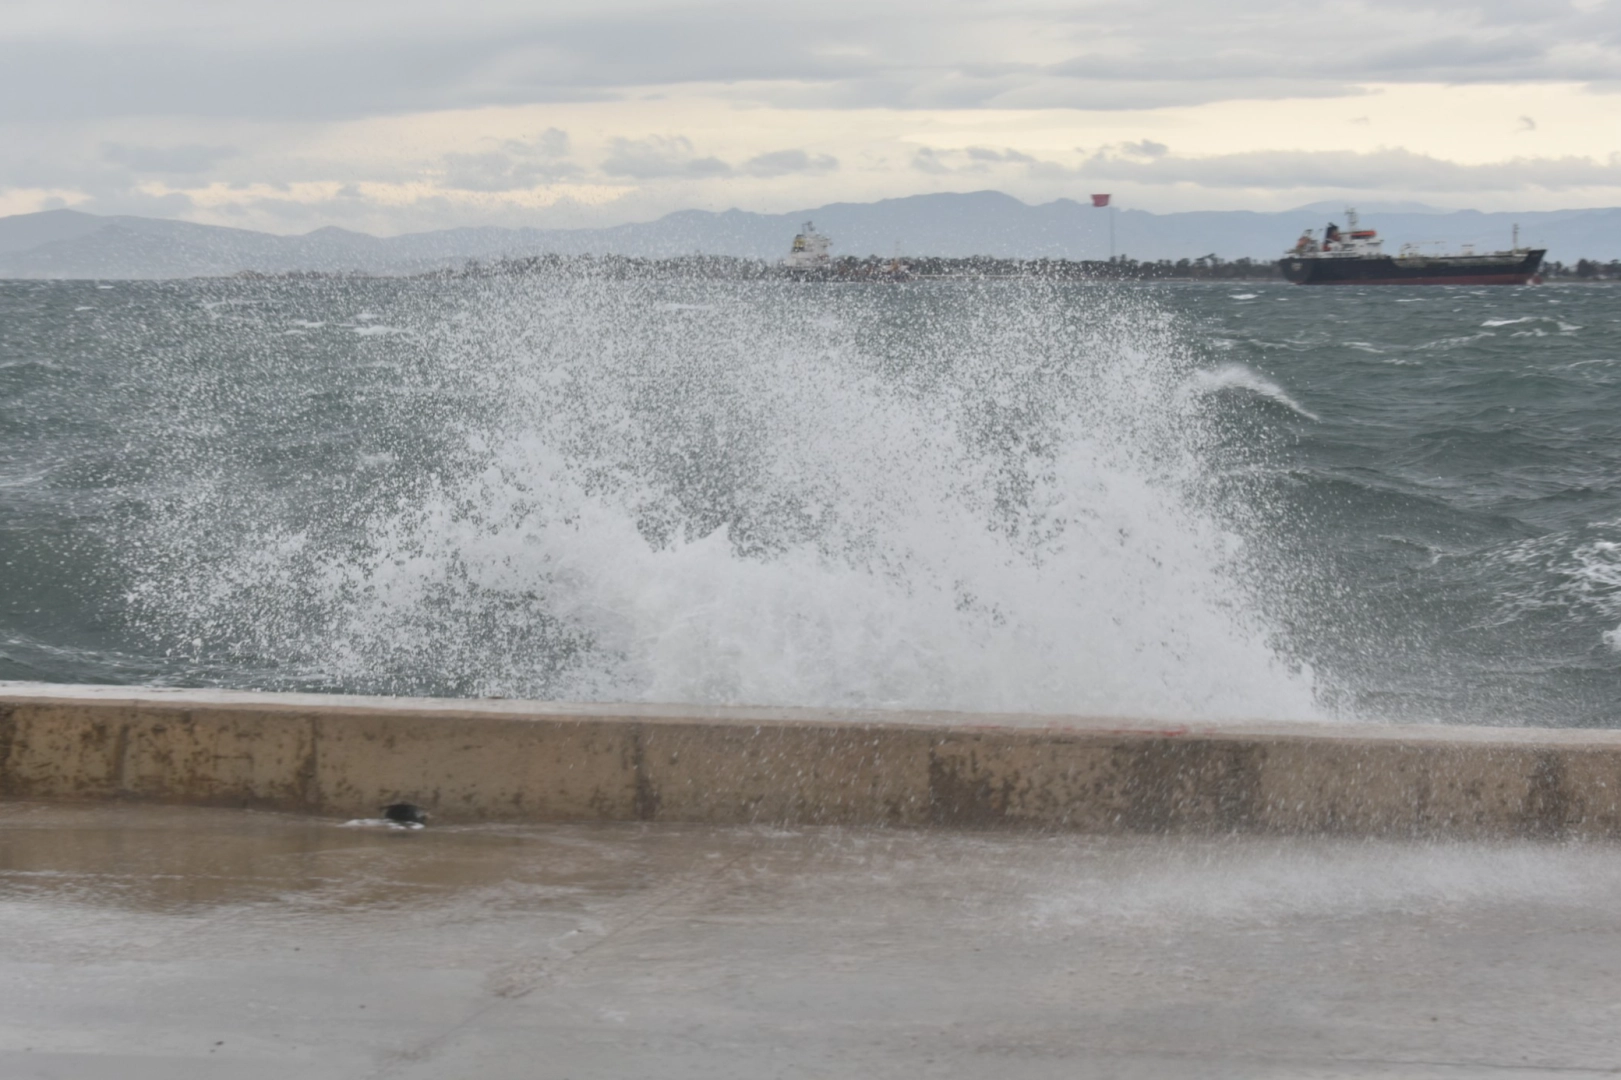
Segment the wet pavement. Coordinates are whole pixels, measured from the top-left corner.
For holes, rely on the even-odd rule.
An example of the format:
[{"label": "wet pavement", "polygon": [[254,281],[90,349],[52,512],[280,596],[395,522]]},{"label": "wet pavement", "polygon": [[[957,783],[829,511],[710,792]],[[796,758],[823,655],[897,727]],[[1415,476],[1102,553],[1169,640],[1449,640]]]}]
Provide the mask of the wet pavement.
[{"label": "wet pavement", "polygon": [[1502,1077],[1621,1072],[1621,848],[1612,845],[1462,844],[1050,836],[890,830],[619,825],[434,827],[411,833],[282,815],[176,807],[0,803],[0,1078],[404,1078],[1127,1077]]}]

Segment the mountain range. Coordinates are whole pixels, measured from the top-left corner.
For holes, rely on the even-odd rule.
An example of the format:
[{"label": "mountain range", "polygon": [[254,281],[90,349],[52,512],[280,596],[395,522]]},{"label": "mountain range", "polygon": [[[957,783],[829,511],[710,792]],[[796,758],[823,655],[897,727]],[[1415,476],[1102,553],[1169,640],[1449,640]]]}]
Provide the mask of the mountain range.
[{"label": "mountain range", "polygon": [[[1066,198],[1034,206],[998,191],[920,195],[865,203],[838,203],[787,213],[679,211],[650,222],[588,229],[458,228],[382,238],[333,227],[293,236],[136,216],[100,216],[67,209],[0,217],[0,278],[168,278],[299,271],[409,273],[496,259],[552,253],[664,257],[697,253],[764,259],[779,259],[806,220],[833,238],[834,255],[918,256],[1101,259],[1109,256],[1112,217],[1114,251],[1139,260],[1181,259],[1213,254],[1225,258],[1275,259],[1306,228],[1320,229],[1331,220],[1346,225],[1343,206],[1320,203],[1280,212],[1202,211],[1159,214],[1133,209],[1098,209]],[[1502,213],[1442,210],[1415,204],[1365,204],[1362,225],[1377,228],[1392,252],[1403,242],[1434,242],[1450,247],[1473,242],[1481,251],[1508,248],[1517,223],[1522,245],[1547,248],[1550,260],[1621,259],[1621,208]]]}]

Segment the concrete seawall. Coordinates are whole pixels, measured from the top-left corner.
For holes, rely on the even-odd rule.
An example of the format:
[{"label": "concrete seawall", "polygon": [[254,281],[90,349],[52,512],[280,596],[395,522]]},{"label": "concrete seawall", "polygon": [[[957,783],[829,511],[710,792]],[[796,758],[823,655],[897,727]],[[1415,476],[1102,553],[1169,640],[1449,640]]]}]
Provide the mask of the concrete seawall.
[{"label": "concrete seawall", "polygon": [[1407,836],[1621,836],[1621,731],[1272,723],[1164,725],[1135,720],[795,709],[551,704],[507,701],[402,699],[0,683],[0,798],[134,799],[361,816],[400,798],[420,803],[440,821],[634,821],[990,827],[1084,831],[1318,833]]}]

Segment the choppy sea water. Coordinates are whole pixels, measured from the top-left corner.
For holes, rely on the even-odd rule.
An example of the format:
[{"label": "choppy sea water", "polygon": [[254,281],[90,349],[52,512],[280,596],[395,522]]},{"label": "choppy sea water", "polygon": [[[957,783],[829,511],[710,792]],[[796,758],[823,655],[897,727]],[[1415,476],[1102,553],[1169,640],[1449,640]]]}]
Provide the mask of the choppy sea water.
[{"label": "choppy sea water", "polygon": [[628,280],[581,274],[477,280],[0,282],[0,678],[422,694],[1131,714],[1178,718],[1337,717],[1606,726],[1621,724],[1621,293],[1602,287],[1305,289],[1281,285],[1090,285],[1008,281],[844,285]]}]

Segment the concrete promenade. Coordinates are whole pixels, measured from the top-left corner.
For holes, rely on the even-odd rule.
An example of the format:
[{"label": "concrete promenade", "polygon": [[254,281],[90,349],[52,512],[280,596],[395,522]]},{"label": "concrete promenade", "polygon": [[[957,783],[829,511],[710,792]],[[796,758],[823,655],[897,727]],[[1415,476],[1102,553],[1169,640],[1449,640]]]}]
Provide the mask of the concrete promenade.
[{"label": "concrete promenade", "polygon": [[357,816],[401,798],[424,805],[444,823],[602,821],[930,826],[1136,833],[1168,832],[1463,837],[1612,837],[1621,835],[1621,731],[1309,724],[1180,724],[1122,719],[426,700],[0,684],[0,798],[131,799]]},{"label": "concrete promenade", "polygon": [[1154,1078],[1402,1078],[1406,1080],[1610,1076],[1621,1064],[1621,850],[1595,842],[1423,842],[1301,837],[1116,835],[920,829],[617,823],[447,826],[405,834],[280,813],[141,804],[0,802],[0,1077],[16,1080],[830,1080]]},{"label": "concrete promenade", "polygon": [[[1358,1078],[1577,1077],[1621,1074],[1621,732],[1291,724],[1171,725],[1124,720],[376,699],[7,684],[0,687],[0,1076],[8,1080],[351,1080],[619,1080],[623,1078]],[[354,824],[396,798],[422,803],[435,819],[419,832]]]}]

